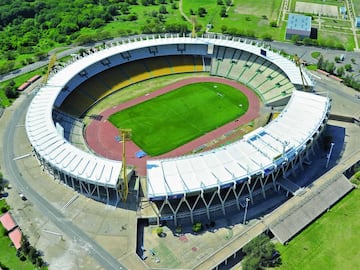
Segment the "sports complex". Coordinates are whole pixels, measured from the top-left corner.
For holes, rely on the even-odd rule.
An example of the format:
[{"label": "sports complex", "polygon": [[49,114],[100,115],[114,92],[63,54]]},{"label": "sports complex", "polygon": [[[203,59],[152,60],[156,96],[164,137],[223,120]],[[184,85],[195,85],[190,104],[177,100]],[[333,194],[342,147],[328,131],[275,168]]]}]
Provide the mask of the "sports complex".
[{"label": "sports complex", "polygon": [[[175,74],[204,73],[204,77],[183,80],[159,93],[155,91],[130,101],[128,108],[140,103],[152,102],[163,97],[165,92],[176,92],[179,87],[202,82],[211,83],[212,97],[218,100],[209,106],[215,104],[220,110],[213,114],[218,115],[233,108],[235,113],[228,118],[201,130],[198,135],[185,139],[183,143],[168,150],[171,155],[162,152],[158,155],[149,156],[139,142],[144,134],[131,134],[138,146],[128,140],[126,174],[130,180],[134,176],[144,178],[139,183],[146,199],[154,205],[154,216],[159,220],[172,220],[177,225],[180,219],[192,222],[199,217],[210,220],[219,214],[224,215],[233,210],[244,211],[248,201],[254,203],[258,197],[266,199],[268,192],[281,189],[294,194],[300,188],[285,177],[308,160],[327,123],[331,105],[329,97],[316,94],[311,78],[292,61],[271,50],[263,44],[239,38],[211,35],[195,38],[170,35],[135,38],[89,50],[85,55],[77,55],[65,65],[54,70],[46,84],[41,87],[32,101],[26,116],[26,131],[35,155],[44,169],[56,179],[89,197],[115,206],[124,199],[124,190],[128,188],[122,176],[124,162],[121,155],[123,139],[118,130],[129,126],[116,127],[109,122],[110,114],[88,115],[88,110],[101,100],[109,98],[117,91],[126,91],[126,87],[140,85],[145,80]],[[228,134],[238,127],[261,116],[260,107],[271,108],[282,108],[281,113],[272,121],[245,134],[242,138],[210,150],[200,151],[209,140]],[[223,108],[217,102],[234,94],[222,93],[216,84],[230,85],[244,93],[246,97]],[[151,129],[152,112],[147,115],[140,115],[137,121],[146,124],[143,130]],[[89,148],[79,147],[73,142],[73,137],[84,137]],[[119,108],[111,108],[113,112],[126,110],[119,103]],[[84,118],[91,118],[92,122],[85,127]],[[173,126],[163,126],[171,134]],[[185,101],[178,108],[192,105]],[[183,124],[191,125],[188,115]],[[92,134],[92,128],[99,131]],[[162,141],[153,143],[159,145]]]}]

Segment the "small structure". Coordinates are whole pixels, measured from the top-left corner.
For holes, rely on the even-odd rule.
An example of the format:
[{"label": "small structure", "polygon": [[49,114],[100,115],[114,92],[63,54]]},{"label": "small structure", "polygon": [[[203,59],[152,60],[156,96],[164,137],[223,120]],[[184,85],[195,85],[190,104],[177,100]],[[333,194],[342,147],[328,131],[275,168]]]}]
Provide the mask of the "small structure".
[{"label": "small structure", "polygon": [[346,7],[345,6],[341,6],[339,10],[341,15],[345,15],[347,11]]},{"label": "small structure", "polygon": [[355,26],[359,28],[360,28],[360,17],[356,17],[355,22]]},{"label": "small structure", "polygon": [[10,239],[14,245],[15,248],[18,249],[21,247],[22,232],[21,231],[18,227],[16,228],[10,232],[9,233],[8,235]]},{"label": "small structure", "polygon": [[286,39],[291,39],[293,35],[297,35],[301,38],[310,37],[311,31],[311,18],[312,17],[303,15],[290,13],[289,15],[286,30]]},{"label": "small structure", "polygon": [[19,249],[21,246],[22,233],[18,226],[14,220],[12,216],[9,212],[7,212],[0,217],[0,221],[3,226],[7,231],[10,239],[14,245],[16,249]]},{"label": "small structure", "polygon": [[10,231],[16,227],[17,225],[14,220],[12,216],[9,212],[7,212],[0,217],[0,221],[5,229],[8,231]]}]

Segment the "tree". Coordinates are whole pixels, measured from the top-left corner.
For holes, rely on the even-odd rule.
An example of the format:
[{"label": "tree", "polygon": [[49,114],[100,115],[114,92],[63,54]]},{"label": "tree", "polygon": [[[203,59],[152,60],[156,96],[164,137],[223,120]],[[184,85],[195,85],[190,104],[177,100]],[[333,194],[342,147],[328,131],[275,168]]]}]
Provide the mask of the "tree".
[{"label": "tree", "polygon": [[121,5],[120,10],[121,14],[126,15],[130,13],[129,6],[129,4],[125,3]]},{"label": "tree", "polygon": [[159,13],[163,14],[167,14],[168,13],[166,7],[167,6],[162,5],[161,7],[160,5],[159,12]]},{"label": "tree", "polygon": [[344,66],[346,71],[349,72],[353,71],[352,70],[352,65],[350,64],[345,64],[345,66]]},{"label": "tree", "polygon": [[256,257],[246,256],[243,260],[241,265],[243,270],[252,270],[261,269],[260,266],[260,258]]},{"label": "tree", "polygon": [[37,52],[34,54],[34,56],[36,60],[36,61],[40,61],[46,59],[47,55],[48,56],[47,52],[41,51]]},{"label": "tree", "polygon": [[336,67],[335,68],[335,64],[334,62],[326,61],[325,62],[325,70],[330,73],[333,74]]},{"label": "tree", "polygon": [[199,7],[198,10],[198,14],[200,17],[204,17],[205,16],[207,12],[205,8],[201,7]]},{"label": "tree", "polygon": [[95,18],[90,24],[90,26],[92,29],[96,29],[104,25],[105,23],[103,19],[99,18]]},{"label": "tree", "polygon": [[317,68],[320,69],[324,69],[323,64],[324,66],[324,60],[323,55],[321,55],[318,57]]},{"label": "tree", "polygon": [[129,14],[127,17],[127,20],[130,21],[134,21],[138,19],[137,14],[135,13],[131,13],[133,14]]},{"label": "tree", "polygon": [[193,232],[197,233],[201,231],[202,231],[203,227],[201,222],[197,222],[193,224],[192,227]]},{"label": "tree", "polygon": [[336,63],[339,63],[340,61],[340,57],[339,56],[335,56],[334,59]]},{"label": "tree", "polygon": [[292,35],[291,37],[291,41],[294,42],[292,43],[296,45],[299,44],[300,39],[299,35]]},{"label": "tree", "polygon": [[9,86],[9,85],[5,87],[5,93],[6,97],[10,99],[14,99],[18,97],[19,94],[18,93],[15,88],[16,87]]},{"label": "tree", "polygon": [[277,26],[277,22],[275,21],[271,21],[270,24],[271,27],[276,28]]},{"label": "tree", "polygon": [[227,14],[226,7],[222,7],[220,11],[220,15],[222,18],[227,17]]},{"label": "tree", "polygon": [[29,246],[28,258],[29,258],[34,265],[36,262],[36,258],[38,257],[36,249],[32,246]]},{"label": "tree", "polygon": [[114,5],[110,5],[107,9],[109,14],[112,16],[116,16],[118,13],[117,7]]},{"label": "tree", "polygon": [[262,39],[265,41],[272,41],[273,39],[271,34],[269,33],[265,33],[264,35],[263,33]]},{"label": "tree", "polygon": [[4,191],[3,190],[3,175],[1,171],[0,172],[0,192]]},{"label": "tree", "polygon": [[344,75],[345,71],[344,67],[342,66],[341,66],[337,68],[336,72],[338,76],[342,77]]},{"label": "tree", "polygon": [[37,267],[42,268],[40,267],[44,266],[44,262],[42,258],[39,256],[36,258],[36,263],[35,263]]},{"label": "tree", "polygon": [[307,37],[306,36],[303,40],[303,44],[307,46],[314,44],[313,43],[312,39]]},{"label": "tree", "polygon": [[220,5],[224,5],[223,0],[217,0],[217,4]]},{"label": "tree", "polygon": [[264,267],[279,265],[281,262],[279,255],[275,248],[274,243],[271,242],[269,236],[262,234],[257,237],[253,239],[247,244],[243,247],[243,251],[246,255],[243,262],[243,269],[261,269]]}]

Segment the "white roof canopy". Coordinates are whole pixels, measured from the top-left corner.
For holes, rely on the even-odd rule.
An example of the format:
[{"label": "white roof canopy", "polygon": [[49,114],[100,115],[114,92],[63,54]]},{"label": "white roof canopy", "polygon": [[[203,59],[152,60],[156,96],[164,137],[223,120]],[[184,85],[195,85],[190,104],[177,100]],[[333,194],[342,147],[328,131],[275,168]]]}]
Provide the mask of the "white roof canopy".
[{"label": "white roof canopy", "polygon": [[330,106],[329,98],[295,90],[287,106],[277,118],[266,126],[245,135],[242,140],[212,151],[172,159],[154,160],[147,161],[148,199],[154,199],[181,195],[187,193],[203,191],[216,187],[220,188],[231,185],[239,181],[245,181],[252,176],[265,173],[265,169],[272,170],[277,166],[277,160],[292,160],[297,153],[305,148],[307,142],[316,133],[326,117]]},{"label": "white roof canopy", "polygon": [[[105,159],[83,151],[72,145],[59,134],[52,119],[52,110],[56,100],[61,91],[72,91],[77,84],[77,80],[84,80],[78,75],[85,69],[103,60],[120,53],[151,46],[186,44],[212,45],[225,46],[248,51],[272,62],[285,72],[293,84],[301,84],[301,78],[299,70],[293,62],[271,51],[267,51],[267,56],[260,55],[260,47],[244,42],[236,41],[226,38],[194,38],[171,36],[157,38],[151,37],[140,38],[140,40],[130,40],[121,44],[112,44],[106,48],[82,57],[65,67],[49,78],[48,82],[40,89],[29,107],[26,118],[26,129],[30,142],[38,154],[53,167],[66,174],[76,178],[93,184],[117,188],[122,162]],[[271,164],[271,160],[280,148],[278,140],[284,140],[279,134],[279,130],[286,128],[288,121],[279,121],[276,133],[253,140],[249,143],[243,140],[232,145],[206,154],[202,157],[198,155],[176,159],[172,161],[152,161],[147,165],[153,168],[148,170],[149,188],[149,196],[153,197],[190,191],[232,182],[236,179],[243,178],[267,165]],[[292,132],[285,132],[292,145],[297,145],[312,132],[300,127]],[[320,98],[313,98],[314,102],[302,101],[313,117],[312,110],[316,111]],[[316,125],[319,119],[311,117],[306,122],[310,129]],[[101,72],[109,67],[103,65],[97,65],[93,73]],[[299,117],[298,111],[293,113],[290,105],[289,112],[284,114],[283,119],[288,114],[292,113],[293,117]],[[306,82],[311,85],[310,79],[304,73]]]}]

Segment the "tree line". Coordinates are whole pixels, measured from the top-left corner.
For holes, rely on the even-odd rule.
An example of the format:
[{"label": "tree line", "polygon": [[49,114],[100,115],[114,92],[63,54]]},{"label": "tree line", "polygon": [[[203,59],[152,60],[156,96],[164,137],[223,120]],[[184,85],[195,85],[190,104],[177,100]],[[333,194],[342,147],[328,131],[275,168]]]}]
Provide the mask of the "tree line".
[{"label": "tree line", "polygon": [[[358,91],[360,91],[360,81],[356,77],[360,74],[354,75],[353,72],[352,74],[353,70],[352,64],[348,63],[342,66],[336,66],[336,63],[340,63],[341,62],[339,57],[335,56],[334,61],[333,61],[326,59],[321,55],[318,57],[317,68],[325,71],[329,73],[330,74],[335,75],[341,78],[342,79],[344,84]],[[351,62],[355,64],[355,59],[351,59]]]},{"label": "tree line", "polygon": [[[172,32],[181,33],[189,31],[185,21],[166,23],[170,10],[178,10],[178,0],[79,0],[71,1],[41,0],[1,0],[0,5],[0,54],[4,56],[0,61],[0,74],[4,74],[22,66],[38,61],[46,57],[49,50],[55,47],[71,45],[75,43],[82,44],[95,41],[102,40],[116,36],[144,33]],[[141,17],[146,17],[146,24],[133,27],[126,24],[120,25],[116,31],[110,32],[104,27],[111,22],[119,22],[136,21]],[[148,5],[153,7],[151,12],[147,12]],[[133,11],[133,7],[144,7],[141,9],[137,8],[138,12]]]}]

